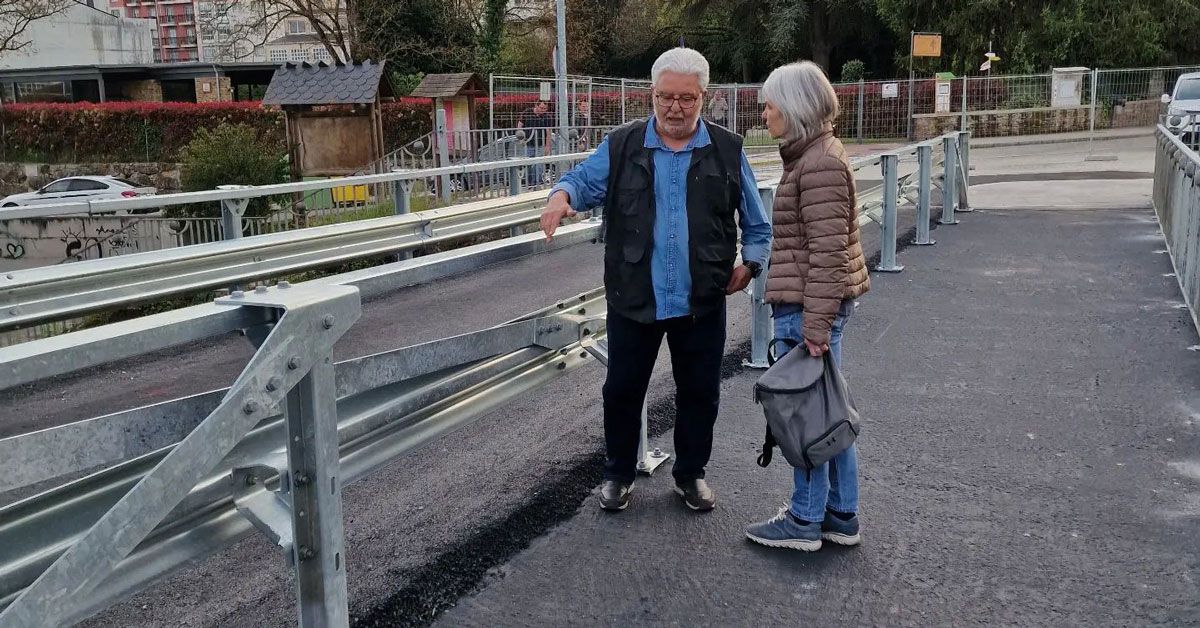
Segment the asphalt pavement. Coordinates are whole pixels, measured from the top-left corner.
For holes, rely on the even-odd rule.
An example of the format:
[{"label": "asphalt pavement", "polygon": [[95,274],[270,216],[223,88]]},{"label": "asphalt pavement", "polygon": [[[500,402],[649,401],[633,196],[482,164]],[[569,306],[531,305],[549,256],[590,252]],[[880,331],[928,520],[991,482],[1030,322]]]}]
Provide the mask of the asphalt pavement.
[{"label": "asphalt pavement", "polygon": [[1151,212],[1143,208],[1082,211],[990,211],[960,215],[961,224],[936,230],[937,246],[905,251],[903,274],[873,276],[873,287],[850,321],[844,346],[844,368],[866,425],[859,440],[864,544],[857,548],[827,547],[814,554],[755,546],[742,537],[745,525],[772,516],[789,495],[790,469],[778,461],[765,471],[754,464],[764,419],[750,396],[756,372],[739,372],[726,380],[710,477],[720,502],[713,513],[693,513],[679,502],[666,472],[638,483],[631,509],[616,515],[599,511],[593,495],[574,516],[493,573],[481,590],[441,616],[438,626],[704,626],[819,625],[879,626],[1048,625],[1097,626],[1200,625],[1200,387],[1200,357],[1195,330],[1184,310]]}]

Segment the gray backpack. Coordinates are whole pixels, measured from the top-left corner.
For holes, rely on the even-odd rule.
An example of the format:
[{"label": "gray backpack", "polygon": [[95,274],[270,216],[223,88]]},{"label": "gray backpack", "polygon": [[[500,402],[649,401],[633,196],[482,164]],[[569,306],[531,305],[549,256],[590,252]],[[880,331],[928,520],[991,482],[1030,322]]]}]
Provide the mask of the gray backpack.
[{"label": "gray backpack", "polygon": [[859,416],[845,381],[827,351],[822,358],[811,357],[801,343],[788,339],[776,339],[771,344],[784,343],[793,348],[781,359],[769,358],[770,366],[755,384],[755,401],[762,406],[767,420],[766,436],[758,464],[764,468],[771,462],[774,446],[778,445],[788,463],[797,468],[811,470],[823,464],[850,446],[860,432]]}]

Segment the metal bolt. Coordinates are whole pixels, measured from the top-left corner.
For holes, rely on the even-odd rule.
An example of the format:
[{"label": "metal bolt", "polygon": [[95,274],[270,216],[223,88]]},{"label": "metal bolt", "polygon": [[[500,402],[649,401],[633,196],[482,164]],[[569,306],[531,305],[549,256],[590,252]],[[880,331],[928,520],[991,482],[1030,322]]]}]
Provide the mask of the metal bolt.
[{"label": "metal bolt", "polygon": [[291,370],[295,370],[299,368],[301,364],[300,358],[295,356],[288,359],[287,367]]},{"label": "metal bolt", "polygon": [[255,292],[260,294],[264,294],[268,292],[268,287],[264,285],[260,285],[255,288]]},{"label": "metal bolt", "polygon": [[565,362],[560,362],[557,366],[558,371],[559,370],[563,370],[567,367]]},{"label": "metal bolt", "polygon": [[661,448],[656,447],[653,452],[652,456],[657,458],[661,457],[664,457],[665,454],[662,452]]},{"label": "metal bolt", "polygon": [[256,484],[257,482],[257,478],[252,475],[246,477],[245,482],[247,486],[252,486]]},{"label": "metal bolt", "polygon": [[311,480],[310,476],[305,473],[301,472],[299,473],[295,473],[294,476],[293,484],[298,487],[304,486],[309,484]]},{"label": "metal bolt", "polygon": [[287,289],[291,287],[291,286],[290,282],[286,281],[279,281],[276,287],[280,289]]},{"label": "metal bolt", "polygon": [[236,290],[232,292],[230,296],[233,298],[242,298],[246,295],[245,294],[242,290]]},{"label": "metal bolt", "polygon": [[270,378],[265,387],[267,391],[273,392],[277,390],[281,384],[281,380],[277,377]]},{"label": "metal bolt", "polygon": [[15,307],[9,310],[10,315],[18,315],[20,312],[19,308]]},{"label": "metal bolt", "polygon": [[10,273],[6,275],[6,279],[10,280],[14,279],[14,275]]},{"label": "metal bolt", "polygon": [[328,330],[332,328],[336,319],[333,315],[327,315],[323,318],[322,323],[323,327]]},{"label": "metal bolt", "polygon": [[298,551],[299,557],[303,560],[307,560],[316,556],[316,552],[310,548],[306,546],[301,546]]},{"label": "metal bolt", "polygon": [[255,400],[250,400],[245,403],[243,410],[245,414],[253,414],[257,412],[260,408],[259,404]]}]

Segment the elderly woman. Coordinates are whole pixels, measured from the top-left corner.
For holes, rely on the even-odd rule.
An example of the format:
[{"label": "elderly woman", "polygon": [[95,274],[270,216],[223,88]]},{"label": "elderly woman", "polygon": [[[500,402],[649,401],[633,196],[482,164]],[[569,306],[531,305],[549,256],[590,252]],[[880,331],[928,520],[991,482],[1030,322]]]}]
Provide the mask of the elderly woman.
[{"label": "elderly woman", "polygon": [[[773,307],[775,338],[795,340],[815,357],[830,351],[834,362],[840,364],[842,335],[857,298],[868,291],[870,283],[860,242],[853,175],[842,143],[834,136],[832,123],[839,111],[835,92],[820,68],[811,62],[789,64],[773,71],[763,86],[764,107],[763,118],[771,135],[784,141],[780,149],[785,171],[777,191],[773,211],[773,242],[769,265],[766,299]],[[859,544],[857,453],[852,445],[826,464],[810,471],[794,469],[794,489],[790,504],[770,520],[747,528],[748,539],[769,546],[811,551],[819,550],[823,539],[843,545]]]}]

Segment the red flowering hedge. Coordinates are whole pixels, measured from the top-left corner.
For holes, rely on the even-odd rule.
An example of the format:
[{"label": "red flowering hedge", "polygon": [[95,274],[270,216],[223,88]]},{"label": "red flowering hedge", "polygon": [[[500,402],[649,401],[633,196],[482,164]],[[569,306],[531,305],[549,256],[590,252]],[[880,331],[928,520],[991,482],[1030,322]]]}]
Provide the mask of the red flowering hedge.
[{"label": "red flowering hedge", "polygon": [[[223,123],[242,124],[254,128],[259,139],[285,150],[284,118],[281,111],[264,109],[258,102],[214,103],[169,103],[113,102],[100,104],[84,103],[38,103],[5,105],[0,110],[0,161],[21,161],[61,163],[118,162],[176,162],[198,128],[215,128]],[[389,150],[429,132],[431,127],[429,100],[404,98],[397,102],[385,103],[383,109],[385,147]]]}]

